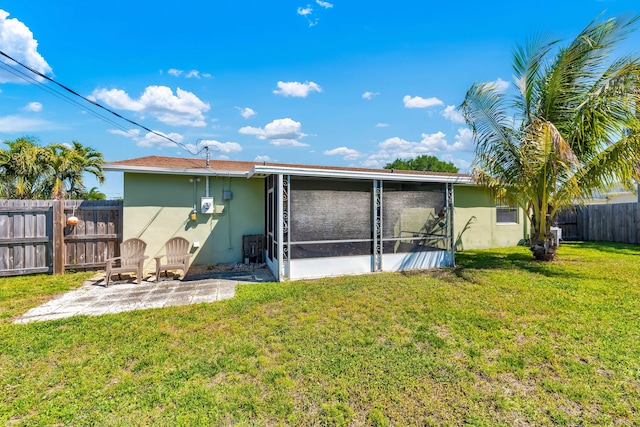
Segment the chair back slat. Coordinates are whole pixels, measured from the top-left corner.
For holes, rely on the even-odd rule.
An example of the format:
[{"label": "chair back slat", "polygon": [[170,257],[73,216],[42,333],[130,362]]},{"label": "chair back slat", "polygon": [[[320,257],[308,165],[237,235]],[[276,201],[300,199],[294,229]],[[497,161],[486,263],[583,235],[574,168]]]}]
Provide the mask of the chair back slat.
[{"label": "chair back slat", "polygon": [[139,239],[135,238],[131,238],[121,243],[120,248],[121,263],[122,267],[129,267],[136,266],[142,257],[144,257],[144,253],[146,249],[147,243]]},{"label": "chair back slat", "polygon": [[181,262],[184,260],[185,256],[189,251],[190,244],[188,240],[184,238],[180,237],[174,237],[165,243],[167,263],[169,264],[173,264]]}]

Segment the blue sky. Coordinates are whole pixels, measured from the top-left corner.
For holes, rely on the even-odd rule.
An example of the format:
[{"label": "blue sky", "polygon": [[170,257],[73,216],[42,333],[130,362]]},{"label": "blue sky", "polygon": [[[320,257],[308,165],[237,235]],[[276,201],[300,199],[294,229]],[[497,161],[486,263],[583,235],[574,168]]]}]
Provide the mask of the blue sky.
[{"label": "blue sky", "polygon": [[[637,1],[614,1],[463,2],[320,0],[260,2],[195,0],[180,4],[166,1],[144,2],[114,0],[107,2],[32,0],[0,4],[0,50],[126,117],[175,140],[196,153],[205,143],[212,147],[212,158],[363,167],[381,167],[395,159],[427,154],[452,162],[465,171],[474,156],[471,134],[455,110],[473,81],[493,81],[510,91],[512,50],[532,36],[543,34],[555,39],[569,40],[602,12],[607,17],[636,12]],[[3,141],[31,135],[44,144],[76,140],[103,153],[107,161],[152,155],[189,157],[193,155],[178,146],[103,112],[106,121],[92,113],[96,111],[78,98],[67,99],[50,84],[27,83],[0,65],[0,137]],[[102,189],[110,198],[122,196],[122,175],[110,172]],[[627,42],[626,52],[638,52],[640,33],[635,32]]]}]

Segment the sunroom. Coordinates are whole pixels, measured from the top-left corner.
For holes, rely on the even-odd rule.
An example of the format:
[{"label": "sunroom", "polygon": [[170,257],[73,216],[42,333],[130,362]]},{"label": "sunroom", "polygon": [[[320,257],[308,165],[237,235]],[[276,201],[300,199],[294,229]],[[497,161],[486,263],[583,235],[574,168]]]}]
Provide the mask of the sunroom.
[{"label": "sunroom", "polygon": [[278,280],[292,280],[374,272],[435,268],[454,265],[453,187],[455,183],[470,184],[470,178],[466,176],[384,171],[335,170],[271,166],[254,166],[248,177],[265,177],[265,210],[266,264]]}]

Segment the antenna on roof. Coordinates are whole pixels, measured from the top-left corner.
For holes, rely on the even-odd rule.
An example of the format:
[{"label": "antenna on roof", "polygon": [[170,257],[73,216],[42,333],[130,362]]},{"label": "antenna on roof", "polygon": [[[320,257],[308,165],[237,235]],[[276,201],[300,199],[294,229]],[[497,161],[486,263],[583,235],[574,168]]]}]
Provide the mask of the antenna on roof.
[{"label": "antenna on roof", "polygon": [[207,145],[205,146],[206,156],[206,167],[209,168],[210,166],[210,152],[209,145]]}]

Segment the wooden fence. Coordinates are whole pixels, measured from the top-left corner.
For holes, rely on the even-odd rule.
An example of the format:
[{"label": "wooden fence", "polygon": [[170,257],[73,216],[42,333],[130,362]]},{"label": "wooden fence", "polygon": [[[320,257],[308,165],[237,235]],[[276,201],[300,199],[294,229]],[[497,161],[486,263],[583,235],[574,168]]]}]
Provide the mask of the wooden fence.
[{"label": "wooden fence", "polygon": [[560,212],[557,218],[558,226],[562,228],[562,236],[564,240],[600,241],[635,244],[640,243],[640,203],[623,203],[619,204],[588,205]]},{"label": "wooden fence", "polygon": [[[106,259],[118,255],[119,245],[122,239],[122,201],[89,201],[71,200],[63,201],[41,200],[0,200],[0,276],[7,276],[40,273],[63,273],[65,269],[98,269],[104,267]],[[74,215],[80,220],[76,225],[67,225],[67,218]]]}]

